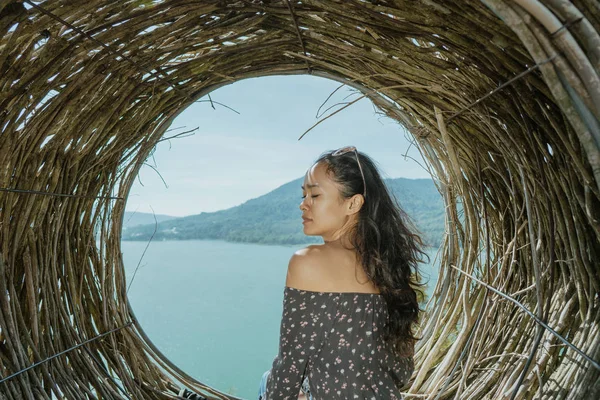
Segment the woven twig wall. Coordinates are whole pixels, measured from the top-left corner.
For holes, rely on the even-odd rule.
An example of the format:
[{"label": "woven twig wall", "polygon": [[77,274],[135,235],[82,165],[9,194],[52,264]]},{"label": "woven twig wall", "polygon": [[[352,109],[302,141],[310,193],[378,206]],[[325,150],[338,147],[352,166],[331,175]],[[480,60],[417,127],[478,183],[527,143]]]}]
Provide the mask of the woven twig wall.
[{"label": "woven twig wall", "polygon": [[183,385],[213,399],[233,398],[190,378],[164,358],[147,337],[129,307],[120,248],[121,224],[127,195],[140,167],[177,114],[213,89],[245,78],[269,75],[310,73],[358,86],[385,112],[410,130],[447,204],[447,235],[440,251],[442,276],[422,320],[415,369],[405,398],[434,399],[599,399],[600,355],[600,122],[600,8],[596,0],[368,1],[210,1],[21,1],[1,0],[0,9],[0,349],[0,399],[172,399]]}]

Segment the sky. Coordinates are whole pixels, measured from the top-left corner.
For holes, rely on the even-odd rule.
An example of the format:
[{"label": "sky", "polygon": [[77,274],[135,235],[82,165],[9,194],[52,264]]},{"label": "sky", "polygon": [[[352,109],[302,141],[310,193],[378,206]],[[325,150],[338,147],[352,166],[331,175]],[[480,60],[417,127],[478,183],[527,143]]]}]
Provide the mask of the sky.
[{"label": "sky", "polygon": [[[364,98],[319,124],[298,141],[299,136],[321,119],[341,106],[333,108],[317,119],[317,111],[330,94],[340,86],[339,82],[319,77],[302,75],[265,77],[242,80],[213,91],[210,96],[214,100],[236,110],[239,114],[217,104],[212,108],[206,97],[186,109],[174,120],[166,137],[197,128],[192,136],[163,141],[158,144],[154,156],[146,161],[157,169],[160,175],[150,166],[143,166],[128,198],[126,210],[178,216],[184,216],[226,209],[263,195],[292,180],[302,177],[321,153],[351,144],[377,161],[384,178],[431,178],[417,148],[409,142],[410,134],[395,120],[376,114],[370,99]],[[345,86],[338,90],[321,110],[338,103],[352,101],[360,95],[355,90]],[[299,186],[298,197],[300,203],[301,191]]]}]

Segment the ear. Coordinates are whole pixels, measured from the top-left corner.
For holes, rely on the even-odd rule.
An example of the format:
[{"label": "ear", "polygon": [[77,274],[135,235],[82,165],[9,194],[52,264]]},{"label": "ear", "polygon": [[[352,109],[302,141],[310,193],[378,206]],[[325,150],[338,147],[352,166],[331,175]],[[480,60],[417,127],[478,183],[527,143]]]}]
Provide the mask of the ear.
[{"label": "ear", "polygon": [[360,194],[356,194],[347,200],[347,213],[348,215],[352,215],[358,213],[362,207],[364,203],[364,197]]}]

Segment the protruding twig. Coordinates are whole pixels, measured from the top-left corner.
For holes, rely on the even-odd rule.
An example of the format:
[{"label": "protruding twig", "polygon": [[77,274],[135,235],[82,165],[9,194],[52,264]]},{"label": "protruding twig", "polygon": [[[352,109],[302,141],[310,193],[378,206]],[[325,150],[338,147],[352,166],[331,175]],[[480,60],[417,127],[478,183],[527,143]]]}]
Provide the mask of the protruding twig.
[{"label": "protruding twig", "polygon": [[299,142],[310,130],[311,130],[324,121],[329,118],[355,103],[365,97],[367,95],[363,95],[358,98],[332,113],[326,117],[320,120],[303,133],[298,139]]}]

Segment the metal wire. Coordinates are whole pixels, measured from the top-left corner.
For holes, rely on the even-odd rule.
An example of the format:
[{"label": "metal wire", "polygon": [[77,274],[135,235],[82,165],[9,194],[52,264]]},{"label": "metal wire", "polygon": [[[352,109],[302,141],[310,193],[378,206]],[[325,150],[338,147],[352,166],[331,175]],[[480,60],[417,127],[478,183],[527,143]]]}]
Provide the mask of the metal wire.
[{"label": "metal wire", "polygon": [[600,370],[600,363],[594,360],[588,355],[567,340],[541,320],[536,315],[515,299],[494,288],[455,266],[451,264],[451,267],[492,291],[515,304],[529,315],[537,323],[554,335],[566,345],[580,355],[587,361],[591,363],[596,369]]},{"label": "metal wire", "polygon": [[134,323],[132,321],[122,326],[96,336],[72,347],[31,365],[0,380],[0,384],[5,382],[25,372],[49,361],[60,356],[70,352],[78,348],[112,333],[128,327]]},{"label": "metal wire", "polygon": [[60,197],[79,198],[96,199],[107,199],[120,200],[124,200],[124,197],[102,196],[90,196],[82,195],[66,194],[47,192],[20,189],[8,188],[0,188],[0,192],[21,193],[27,193],[31,194],[51,196]]},{"label": "metal wire", "polygon": [[551,57],[534,65],[526,70],[502,84],[497,88],[493,90],[489,93],[475,101],[459,111],[453,114],[446,119],[446,123],[448,123],[484,100],[489,97],[501,90],[505,87],[522,78],[532,72],[536,70],[541,66],[555,59],[557,55]]},{"label": "metal wire", "polygon": [[178,86],[154,72],[138,63],[118,50],[112,48],[108,45],[92,36],[92,35],[66,21],[55,14],[36,4],[29,0],[23,0],[23,1],[39,11],[73,30],[98,44],[108,50],[113,55],[117,55],[132,64],[139,70],[149,74],[169,86],[180,94],[187,98],[193,99],[193,97]]}]

